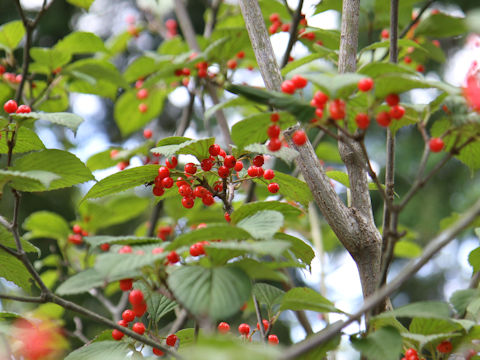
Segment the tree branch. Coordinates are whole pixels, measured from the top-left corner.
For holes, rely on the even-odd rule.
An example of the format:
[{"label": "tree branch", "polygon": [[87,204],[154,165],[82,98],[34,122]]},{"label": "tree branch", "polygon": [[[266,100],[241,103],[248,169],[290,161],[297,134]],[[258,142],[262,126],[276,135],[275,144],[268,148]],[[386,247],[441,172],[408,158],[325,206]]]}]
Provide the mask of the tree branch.
[{"label": "tree branch", "polygon": [[301,12],[303,5],[304,0],[300,0],[295,11],[290,28],[289,33],[289,41],[286,48],[281,64],[281,68],[285,67],[288,63],[292,49],[298,37],[298,26],[300,22],[301,18]]},{"label": "tree branch", "polygon": [[371,296],[366,299],[358,311],[351,315],[347,320],[336,323],[328,327],[319,333],[300,343],[294,345],[283,354],[280,359],[285,360],[295,359],[331,339],[341,332],[341,330],[350,324],[360,319],[362,315],[373,309],[387,297],[391,295],[403,284],[427,263],[444,247],[471,224],[480,214],[480,200],[476,200],[478,201],[456,222],[451,226],[443,231],[433,239],[429,243],[425,248],[422,255],[418,258],[410,261],[389,284],[383,286]]}]

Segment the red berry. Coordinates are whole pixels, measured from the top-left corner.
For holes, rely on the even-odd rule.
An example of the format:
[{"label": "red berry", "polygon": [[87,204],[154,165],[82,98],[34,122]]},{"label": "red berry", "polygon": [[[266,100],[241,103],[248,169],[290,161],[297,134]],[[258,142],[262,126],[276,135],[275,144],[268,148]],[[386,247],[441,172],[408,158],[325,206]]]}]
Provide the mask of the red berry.
[{"label": "red berry", "polygon": [[203,171],[207,171],[211,170],[213,166],[213,161],[208,158],[201,161],[201,167]]},{"label": "red berry", "polygon": [[169,161],[167,158],[166,162],[166,166],[170,169],[172,169],[176,167],[178,163],[178,161],[176,157],[174,156],[173,155]]},{"label": "red berry", "polygon": [[243,169],[243,165],[242,161],[236,161],[234,168],[234,170],[238,172],[242,170]]},{"label": "red berry", "polygon": [[296,145],[301,146],[305,144],[307,140],[307,138],[306,133],[302,130],[298,130],[296,131],[295,131],[292,137],[292,140]]},{"label": "red berry", "polygon": [[432,44],[436,47],[440,48],[441,44],[440,44],[439,40],[435,40],[437,39],[433,40],[432,39]]},{"label": "red berry", "polygon": [[268,341],[270,344],[277,345],[279,343],[279,339],[278,339],[277,335],[272,334],[268,336]]},{"label": "red berry", "polygon": [[73,232],[76,234],[81,234],[82,232],[82,227],[81,229],[80,225],[76,224],[72,227]]},{"label": "red berry", "polygon": [[9,101],[5,102],[4,107],[5,112],[9,113],[13,113],[17,110],[18,106],[15,100],[7,100]]},{"label": "red berry", "polygon": [[[317,108],[316,107],[315,112],[316,117],[320,119],[323,118],[323,109],[321,108]],[[317,120],[315,119],[314,119],[315,121]]]},{"label": "red berry", "polygon": [[275,176],[274,170],[270,169],[266,169],[268,170],[265,170],[263,176],[266,180],[270,180],[274,178]]},{"label": "red berry", "polygon": [[247,170],[248,175],[251,177],[257,177],[258,175],[258,167],[254,166],[250,166]]},{"label": "red berry", "polygon": [[281,85],[281,90],[283,93],[290,94],[294,94],[296,89],[295,83],[291,80],[285,80]]},{"label": "red berry", "polygon": [[294,75],[291,80],[294,84],[297,89],[300,89],[305,88],[308,82],[303,76],[299,75]]},{"label": "red berry", "polygon": [[189,197],[193,196],[193,192],[192,188],[188,185],[181,185],[178,190],[179,194],[184,197]]},{"label": "red berry", "polygon": [[220,146],[218,144],[214,144],[209,147],[209,153],[211,156],[215,156],[219,155],[219,154],[221,150]]},{"label": "red berry", "polygon": [[161,179],[165,178],[170,176],[170,171],[168,167],[164,166],[163,166],[158,169],[158,177]]},{"label": "red berry", "polygon": [[137,322],[133,324],[132,329],[135,332],[141,335],[143,335],[146,329],[144,324],[140,322]]},{"label": "red berry", "polygon": [[122,339],[124,335],[124,333],[116,329],[115,328],[112,332],[112,338],[117,341]]},{"label": "red berry", "polygon": [[[270,324],[268,320],[264,319],[263,318],[262,323],[265,331],[269,330],[268,329]],[[260,326],[258,322],[257,325],[257,329],[260,330]]]},{"label": "red berry", "polygon": [[313,99],[314,103],[317,107],[319,107],[323,108],[324,104],[325,105],[329,99],[328,95],[324,93],[321,91],[317,91],[314,95]]},{"label": "red berry", "polygon": [[132,310],[128,309],[124,311],[123,311],[122,315],[122,319],[128,323],[129,322],[133,321],[135,318],[135,314]]},{"label": "red berry", "polygon": [[118,250],[119,255],[120,254],[123,254],[132,253],[132,248],[128,245],[126,245],[124,246]]},{"label": "red berry", "polygon": [[436,153],[442,151],[444,147],[444,141],[440,138],[431,138],[429,142],[429,147],[431,151]]},{"label": "red berry", "polygon": [[132,309],[135,314],[136,317],[140,317],[143,316],[147,309],[147,305],[145,302],[141,302],[143,303],[137,305],[133,305]]},{"label": "red berry", "polygon": [[229,324],[225,322],[222,322],[218,324],[217,328],[219,332],[223,334],[228,333],[230,329],[230,325]]},{"label": "red berry", "polygon": [[224,215],[224,217],[227,222],[231,222],[231,218],[229,213],[226,212]]},{"label": "red berry", "polygon": [[164,354],[165,353],[161,350],[157,348],[153,348],[153,354],[154,354],[158,356],[163,356]]},{"label": "red berry", "polygon": [[144,296],[142,291],[138,289],[135,289],[131,291],[129,295],[129,302],[134,306],[142,304],[144,301]]},{"label": "red berry", "polygon": [[404,59],[403,59],[406,64],[410,64],[412,61],[411,57],[407,56],[405,56]]},{"label": "red berry", "polygon": [[68,241],[73,244],[76,245],[81,245],[83,242],[83,238],[81,234],[70,234],[68,237]]},{"label": "red berry", "polygon": [[335,120],[340,120],[344,118],[345,116],[345,103],[340,99],[336,99],[330,103],[329,108],[329,112],[331,117]]},{"label": "red berry", "polygon": [[381,38],[384,39],[389,39],[390,33],[389,35],[389,30],[385,29],[383,29],[381,33]]},{"label": "red berry", "polygon": [[248,335],[250,332],[250,328],[248,324],[243,323],[239,325],[238,329],[240,333],[240,334],[244,335]]},{"label": "red berry", "polygon": [[374,83],[373,79],[369,78],[362,78],[358,83],[358,89],[363,92],[365,92],[370,91],[373,87]]},{"label": "red berry", "polygon": [[194,163],[186,163],[184,167],[185,172],[192,175],[196,173],[197,169]]},{"label": "red berry", "polygon": [[177,252],[176,251],[172,251],[167,255],[167,259],[170,264],[174,264],[180,261],[180,258]]},{"label": "red berry", "polygon": [[167,335],[166,342],[167,345],[172,347],[175,346],[176,342],[177,342],[178,338],[175,334],[172,334],[168,336]]},{"label": "red berry", "polygon": [[269,17],[270,22],[275,23],[273,22],[278,22],[280,21],[280,17],[278,13],[272,13]]},{"label": "red berry", "polygon": [[280,150],[281,146],[282,148],[282,143],[280,139],[276,138],[271,138],[267,146],[268,149],[273,152]]},{"label": "red berry", "polygon": [[279,190],[279,185],[276,183],[270,183],[268,186],[268,191],[271,193],[277,193]]},{"label": "red berry", "polygon": [[128,327],[128,322],[122,319],[123,320],[120,320],[116,323],[121,326]]},{"label": "red berry", "polygon": [[141,100],[147,98],[148,96],[148,90],[146,89],[142,89],[138,90],[138,91],[136,95],[137,99]]},{"label": "red berry", "polygon": [[202,186],[198,186],[194,188],[193,195],[196,197],[202,198],[208,194],[208,190]]},{"label": "red berry", "polygon": [[138,108],[139,112],[143,113],[147,112],[148,108],[148,105],[144,103],[140,103],[138,106]]},{"label": "red berry", "polygon": [[166,177],[162,179],[161,182],[162,187],[167,188],[167,189],[172,187],[174,182],[172,178],[170,177]]},{"label": "red berry", "polygon": [[106,243],[104,243],[100,245],[101,250],[104,251],[108,251],[110,248],[110,244]]},{"label": "red berry", "polygon": [[391,107],[399,104],[400,99],[398,95],[399,94],[389,94],[385,99],[386,103]]},{"label": "red berry", "polygon": [[275,112],[276,113],[272,113],[270,116],[271,123],[272,122],[278,122],[280,118],[280,115],[279,114]]},{"label": "red berry", "polygon": [[237,58],[242,59],[245,57],[245,53],[242,49],[242,51],[239,51],[236,55]]},{"label": "red berry", "polygon": [[172,19],[168,19],[167,21],[166,19],[165,25],[167,29],[171,30],[175,30],[177,28],[177,24],[176,20]]},{"label": "red berry", "polygon": [[363,129],[363,130],[368,128],[370,121],[370,120],[367,114],[365,113],[358,113],[355,118],[355,121],[358,127],[358,128]]},{"label": "red berry", "polygon": [[376,120],[379,125],[383,127],[387,127],[389,126],[391,122],[391,118],[388,112],[384,111],[381,111],[381,112],[377,114]]},{"label": "red berry", "polygon": [[230,171],[226,166],[223,165],[218,168],[218,175],[222,178],[227,178],[229,174],[229,170]]},{"label": "red berry", "polygon": [[202,243],[196,243],[190,246],[189,252],[191,256],[199,256],[203,254],[205,254]]},{"label": "red berry", "polygon": [[159,186],[154,186],[152,190],[153,195],[157,196],[161,196],[163,195],[165,191],[163,187]]},{"label": "red berry", "polygon": [[270,139],[274,138],[278,138],[280,134],[281,130],[279,126],[275,124],[274,124],[270,126],[269,126],[267,130],[267,134]]},{"label": "red berry", "polygon": [[27,105],[20,105],[16,111],[16,113],[29,113],[31,112],[31,108]]},{"label": "red berry", "polygon": [[209,206],[213,205],[214,201],[214,200],[213,196],[209,193],[203,197],[202,200],[203,204],[207,206]]},{"label": "red berry", "polygon": [[187,208],[188,209],[193,207],[194,205],[194,199],[191,197],[183,197],[181,201],[183,207]]},{"label": "red berry", "polygon": [[151,138],[153,134],[152,130],[148,129],[146,129],[143,131],[143,135],[145,139],[149,139]]},{"label": "red berry", "polygon": [[236,162],[235,156],[229,155],[225,157],[224,161],[224,165],[229,169],[234,167]]},{"label": "red berry", "polygon": [[405,112],[405,110],[402,106],[398,105],[394,105],[396,106],[391,107],[389,113],[392,118],[395,119],[399,120],[400,119],[404,116]]},{"label": "red berry", "polygon": [[253,159],[252,163],[257,167],[261,167],[264,163],[264,159],[263,155],[258,155]]},{"label": "red berry", "polygon": [[235,59],[231,59],[227,61],[227,67],[232,70],[236,68],[237,66],[237,61]]},{"label": "red berry", "polygon": [[133,283],[133,279],[129,278],[130,279],[123,279],[119,281],[119,286],[122,291],[128,291],[132,289]]},{"label": "red berry", "polygon": [[418,64],[416,68],[416,69],[418,72],[422,72],[422,74],[425,70],[425,66],[422,64]]},{"label": "red berry", "polygon": [[405,353],[405,357],[409,358],[410,357],[418,357],[418,354],[416,350],[412,348],[408,348],[410,349],[407,349]]},{"label": "red berry", "polygon": [[223,185],[221,181],[217,181],[214,186],[214,190],[217,192],[222,192],[223,190]]}]

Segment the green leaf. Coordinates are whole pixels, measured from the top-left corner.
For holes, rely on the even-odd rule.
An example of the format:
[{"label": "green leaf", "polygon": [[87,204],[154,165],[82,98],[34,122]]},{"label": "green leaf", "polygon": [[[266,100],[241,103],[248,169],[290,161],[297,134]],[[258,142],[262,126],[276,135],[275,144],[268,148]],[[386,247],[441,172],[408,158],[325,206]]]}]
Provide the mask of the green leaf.
[{"label": "green leaf", "polygon": [[214,144],[215,138],[209,138],[197,140],[193,139],[191,140],[187,138],[181,137],[173,137],[164,139],[154,148],[149,151],[156,154],[160,154],[166,157],[169,157],[175,154],[189,154],[194,156],[200,161],[204,159],[209,157],[208,150],[210,146]]},{"label": "green leaf", "polygon": [[[378,62],[370,62],[358,70],[358,73],[369,76],[370,77],[375,78],[382,75],[396,73],[400,73],[416,75],[418,73],[413,69],[401,64],[390,63]],[[416,44],[415,42],[412,43]]]},{"label": "green leaf", "polygon": [[448,304],[443,302],[435,301],[426,301],[422,302],[418,302],[409,304],[398,308],[391,311],[385,312],[377,316],[378,318],[389,317],[401,317],[412,318],[416,317],[423,318],[431,318],[444,319],[449,317],[450,311]]},{"label": "green leaf", "polygon": [[[381,48],[389,49],[390,45],[390,41],[388,40],[382,40],[384,41],[376,42],[374,43],[362,49],[361,48],[360,54],[361,54],[366,51],[373,50]],[[408,39],[399,39],[398,42],[398,46],[401,47],[411,47],[419,49],[423,48],[420,45],[413,41]],[[396,72],[398,71],[393,71]]]},{"label": "green leaf", "polygon": [[92,198],[96,198],[117,193],[153,181],[158,174],[159,165],[146,165],[128,169],[127,169],[109,176],[101,180],[92,187],[81,201]]},{"label": "green leaf", "polygon": [[299,287],[289,290],[283,297],[281,303],[280,310],[295,310],[293,311],[302,310],[309,310],[323,313],[327,312],[344,313],[335,307],[332,302],[327,299],[312,289],[305,287]]},{"label": "green leaf", "polygon": [[[23,172],[37,170],[50,172],[58,175],[60,179],[53,180],[50,184],[48,190],[58,189],[68,187],[94,179],[93,175],[79,159],[70,152],[54,149],[50,149],[28,154],[16,160],[15,164],[10,170]],[[14,179],[11,186],[17,190],[29,192],[40,191],[45,191],[46,187],[37,181],[25,179]]]},{"label": "green leaf", "polygon": [[310,265],[315,255],[314,251],[310,245],[298,238],[284,233],[276,233],[274,237],[276,239],[287,241],[291,244],[287,251],[292,252],[294,256],[304,262],[305,264]]},{"label": "green leaf", "polygon": [[70,227],[63,217],[55,213],[47,211],[39,211],[33,213],[27,217],[22,225],[24,229],[28,231],[24,236],[26,239],[45,238],[50,238],[55,239],[61,243],[65,241],[71,232]]},{"label": "green leaf", "polygon": [[[337,335],[330,340],[321,344],[310,351],[296,358],[296,360],[310,360],[325,359],[329,351],[337,349],[340,344],[341,339],[341,335]],[[304,341],[308,341],[309,337],[308,336]],[[320,331],[325,331],[329,327]],[[301,342],[297,344],[301,344]],[[319,333],[314,333],[317,334]]]},{"label": "green leaf", "polygon": [[[122,94],[115,103],[114,112],[114,118],[121,132],[124,136],[140,129],[150,121],[161,113],[168,94],[167,90],[160,88],[151,88],[149,91],[149,95],[146,99],[140,100],[136,98],[136,90],[129,90]],[[140,112],[138,108],[141,103],[147,104],[147,111],[143,113]]]},{"label": "green leaf", "polygon": [[391,75],[387,75],[381,76],[375,79],[375,94],[376,98],[381,99],[385,98],[388,94],[395,93],[399,94],[417,88],[435,88],[452,93],[456,92],[458,90],[450,86],[447,86],[440,82],[436,81],[425,80],[417,77],[406,74],[393,74]]},{"label": "green leaf", "polygon": [[174,250],[182,246],[189,246],[199,241],[208,240],[242,240],[251,238],[251,235],[246,231],[238,227],[231,226],[227,225],[213,225],[203,228],[197,229],[187,233],[177,236],[172,243],[167,246],[167,250]]},{"label": "green leaf", "polygon": [[27,292],[30,293],[30,289],[32,285],[30,280],[34,281],[25,267],[21,261],[9,254],[2,250],[0,250],[0,277],[13,282]]},{"label": "green leaf", "polygon": [[62,112],[56,113],[40,113],[39,116],[41,120],[44,120],[49,122],[67,127],[75,133],[82,122],[84,121],[82,117],[72,113]]},{"label": "green leaf", "polygon": [[73,54],[85,54],[99,52],[107,52],[102,40],[98,36],[93,33],[89,32],[84,32],[76,31],[78,32],[73,32],[66,36],[55,45],[54,49],[58,50],[64,53],[72,55]]},{"label": "green leaf", "polygon": [[281,301],[282,297],[285,293],[284,291],[274,286],[264,283],[256,283],[253,288],[253,293],[260,304],[265,304],[270,312],[275,305],[279,305]]},{"label": "green leaf", "polygon": [[315,109],[310,104],[303,100],[297,98],[293,96],[273,91],[269,91],[252,87],[239,85],[230,85],[227,90],[235,94],[241,95],[253,101],[271,106],[277,109],[281,109],[289,112],[296,117],[298,121],[305,122],[309,122],[314,116]]},{"label": "green leaf", "polygon": [[283,226],[284,217],[281,212],[270,210],[263,210],[259,211],[252,215],[244,218],[240,220],[237,224],[237,226],[243,229],[252,235],[255,239],[271,239],[276,232]]},{"label": "green leaf", "polygon": [[298,152],[288,147],[283,147],[279,150],[274,152],[270,151],[266,145],[258,144],[251,144],[247,146],[246,145],[245,150],[254,153],[258,153],[273,156],[277,158],[281,159],[287,163],[287,164],[291,164],[296,157],[298,156]]},{"label": "green leaf", "polygon": [[295,201],[299,203],[306,208],[308,207],[308,203],[313,200],[313,197],[308,186],[305,182],[294,177],[290,175],[279,172],[275,172],[275,176],[274,181],[279,184],[279,193],[286,197],[287,199]]},{"label": "green leaf", "polygon": [[282,282],[287,280],[286,276],[282,273],[278,271],[271,269],[266,263],[257,261],[253,259],[249,258],[247,259],[243,259],[235,262],[234,265],[241,268],[251,279],[256,280],[269,280],[278,281]]},{"label": "green leaf", "polygon": [[468,305],[475,299],[480,297],[480,289],[467,289],[465,290],[459,290],[453,293],[449,300],[454,307],[456,311],[459,315],[463,315],[466,310]]},{"label": "green leaf", "polygon": [[66,356],[64,360],[83,360],[87,359],[92,360],[113,360],[126,359],[128,358],[127,354],[131,352],[130,346],[127,342],[117,341],[101,341],[91,343],[77,349]]},{"label": "green leaf", "polygon": [[319,53],[314,53],[303,57],[297,60],[290,62],[281,70],[281,74],[284,76],[294,70],[301,66],[305,65],[323,57],[323,55]]},{"label": "green leaf", "polygon": [[95,236],[90,236],[84,237],[84,240],[93,247],[97,247],[104,243],[113,244],[125,244],[134,245],[145,244],[158,243],[162,241],[158,238],[154,237],[147,237],[125,236],[118,236],[100,235]]},{"label": "green leaf", "polygon": [[[116,165],[116,164],[120,161],[115,158],[111,158],[110,154],[113,149],[107,149],[107,150],[100,152],[89,157],[86,163],[86,166],[92,171],[109,168]],[[118,150],[120,149],[115,149]]]},{"label": "green leaf", "polygon": [[448,15],[442,12],[431,15],[421,21],[418,25],[415,30],[415,36],[419,36],[423,35],[436,38],[449,37],[465,34],[468,30],[465,18],[456,17]]},{"label": "green leaf", "polygon": [[259,211],[264,210],[268,210],[277,211],[281,213],[286,217],[290,217],[295,218],[302,214],[302,211],[288,203],[284,202],[276,201],[259,201],[245,204],[240,207],[234,211],[231,215],[232,224],[236,224],[244,218],[254,214]]},{"label": "green leaf", "polygon": [[37,182],[39,186],[42,186],[48,189],[52,181],[56,180],[61,177],[56,174],[50,172],[38,170],[27,171],[23,172],[6,170],[0,170],[0,194],[4,185],[9,182],[17,180],[20,181],[32,181]]},{"label": "green leaf", "polygon": [[389,327],[383,327],[364,338],[359,338],[351,337],[350,339],[354,348],[362,353],[362,355],[371,360],[397,360],[402,351],[402,337],[396,328],[388,326]]},{"label": "green leaf", "polygon": [[[16,134],[16,142],[13,151],[14,154],[24,153],[37,150],[42,150],[46,148],[43,143],[38,136],[34,131],[22,125],[18,130]],[[8,147],[6,141],[0,141],[0,154],[8,154]],[[7,135],[7,131],[0,131],[0,135],[2,139],[5,139]]]},{"label": "green leaf", "polygon": [[61,67],[69,62],[71,58],[71,54],[63,52],[53,48],[46,48],[34,47],[30,49],[30,55],[35,62],[42,65],[47,67],[50,73],[57,68]]},{"label": "green leaf", "polygon": [[360,74],[354,73],[346,73],[344,74],[337,74],[333,75],[321,74],[313,74],[305,75],[306,78],[318,86],[329,94],[331,98],[345,98],[352,94],[357,88],[358,82],[361,79],[365,78],[365,76]]},{"label": "green leaf", "polygon": [[191,345],[195,343],[195,329],[193,328],[185,328],[180,330],[175,333],[179,340],[179,346],[183,347]]},{"label": "green leaf", "polygon": [[337,146],[331,143],[325,142],[321,142],[317,147],[315,151],[318,158],[323,161],[327,162],[331,162],[340,164],[344,164],[340,156]]},{"label": "green leaf", "polygon": [[142,282],[139,281],[134,283],[134,289],[140,289],[145,296],[145,300],[147,304],[147,311],[151,318],[154,323],[159,323],[160,319],[178,306],[175,302],[169,299],[158,292],[157,291],[153,291]]},{"label": "green leaf", "polygon": [[480,247],[478,247],[470,252],[468,257],[468,261],[469,263],[473,268],[473,272],[476,272],[480,270]]},{"label": "green leaf", "polygon": [[167,282],[176,299],[193,314],[200,317],[207,316],[213,320],[225,319],[239,311],[244,302],[250,297],[251,287],[251,283],[248,277],[240,268],[232,267],[204,268],[200,266],[183,266],[178,268],[169,275]]},{"label": "green leaf", "polygon": [[407,258],[415,258],[422,254],[422,248],[417,244],[413,242],[405,240],[401,240],[401,241],[396,242],[394,249],[394,254],[396,257]]},{"label": "green leaf", "polygon": [[0,49],[3,49],[8,52],[12,52],[19,44],[25,34],[25,29],[21,20],[12,21],[5,24],[0,27]]},{"label": "green leaf", "polygon": [[[263,143],[268,139],[267,130],[272,123],[270,119],[271,113],[260,113],[248,117],[234,124],[231,131],[232,139],[237,146],[242,149],[247,145],[257,143]],[[296,121],[294,117],[287,113],[281,111],[280,115],[280,119],[277,124],[281,129],[285,129],[290,126],[294,125]],[[276,152],[272,154],[278,154]]]},{"label": "green leaf", "polygon": [[89,9],[94,0],[67,0],[67,2],[75,6],[83,8],[87,10]]},{"label": "green leaf", "polygon": [[78,76],[79,73],[92,79],[95,86],[97,82],[102,80],[115,85],[118,87],[129,88],[129,84],[123,77],[115,66],[115,65],[108,61],[104,60],[88,58],[89,59],[85,59],[79,60],[71,64],[66,68],[65,67],[65,72],[70,72]]},{"label": "green leaf", "polygon": [[462,329],[462,325],[455,323],[449,319],[443,319],[421,318],[413,318],[409,326],[409,331],[412,333],[426,335],[432,335],[436,334],[453,332]]},{"label": "green leaf", "polygon": [[[16,243],[13,236],[8,230],[3,227],[0,227],[0,244],[1,244],[8,247],[12,249],[16,249]],[[28,241],[21,238],[21,243],[24,251],[28,253],[35,253],[39,254],[40,250],[29,242]]]}]

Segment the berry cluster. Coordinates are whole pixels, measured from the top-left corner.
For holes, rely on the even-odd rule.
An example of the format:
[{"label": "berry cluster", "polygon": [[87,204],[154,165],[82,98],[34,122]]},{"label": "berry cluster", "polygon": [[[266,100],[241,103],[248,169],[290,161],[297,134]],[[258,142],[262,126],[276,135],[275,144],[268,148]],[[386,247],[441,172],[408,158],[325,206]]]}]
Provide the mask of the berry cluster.
[{"label": "berry cluster", "polygon": [[[247,323],[243,323],[238,326],[239,332],[242,337],[251,341],[252,337],[256,330],[252,332],[250,327]],[[230,330],[230,325],[226,322],[220,322],[217,327],[218,332],[224,334],[228,333]],[[277,345],[279,342],[277,335],[271,334],[268,337],[268,341],[270,344]],[[270,327],[270,323],[267,319],[262,320],[263,327],[265,332],[268,332]],[[261,326],[257,322],[257,330],[259,331]]]},{"label": "berry cluster", "polygon": [[14,100],[8,100],[8,101],[4,103],[4,111],[9,114],[14,113],[20,114],[21,113],[29,113],[31,112],[31,108],[27,105],[22,105],[18,106],[16,101]]},{"label": "berry cluster", "polygon": [[165,26],[167,30],[167,38],[171,38],[175,37],[178,33],[178,25],[176,20],[172,19],[168,19],[165,23]]},{"label": "berry cluster", "polygon": [[[83,238],[84,236],[88,236],[89,234],[86,230],[82,229],[80,225],[76,224],[72,227],[72,229],[73,233],[68,236],[68,241],[73,244],[76,245],[81,245],[83,242]],[[109,245],[107,244],[102,244],[102,250],[103,250],[105,246],[103,245]]]},{"label": "berry cluster", "polygon": [[0,65],[0,75],[2,75],[4,80],[12,84],[19,84],[22,80],[22,76],[21,74],[17,74],[4,71],[6,70],[4,66]]}]

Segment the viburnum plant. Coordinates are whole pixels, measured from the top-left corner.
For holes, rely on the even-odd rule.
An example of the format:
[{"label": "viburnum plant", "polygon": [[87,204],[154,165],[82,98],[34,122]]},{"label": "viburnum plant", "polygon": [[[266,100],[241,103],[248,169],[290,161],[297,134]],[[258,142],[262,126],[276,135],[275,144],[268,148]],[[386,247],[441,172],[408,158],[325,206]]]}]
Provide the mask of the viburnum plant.
[{"label": "viburnum plant", "polygon": [[[439,39],[466,35],[470,21],[431,8],[432,0],[415,10],[410,2],[399,7],[399,0],[362,2],[358,0],[320,1],[315,12],[341,11],[341,32],[310,26],[299,1],[296,10],[279,0],[239,0],[239,4],[210,1],[203,35],[196,34],[184,2],[174,1],[175,19],[150,11],[144,23],[129,15],[125,32],[105,40],[90,32],[74,31],[48,49],[38,46],[34,32],[52,3],[45,2],[32,19],[17,0],[19,19],[0,26],[0,99],[4,105],[0,118],[1,192],[9,210],[0,217],[0,276],[18,286],[1,286],[0,349],[7,359],[107,359],[168,357],[182,359],[321,359],[338,348],[346,326],[363,319],[364,325],[348,342],[365,358],[379,360],[445,359],[450,356],[479,359],[480,248],[469,253],[473,279],[447,301],[424,301],[393,308],[389,298],[442,248],[466,230],[478,226],[480,202],[477,198],[463,214],[453,216],[423,250],[414,241],[413,231],[402,226],[400,215],[425,185],[456,157],[475,174],[480,167],[480,68],[473,62],[462,88],[422,76],[430,63],[446,60]],[[142,142],[135,148],[116,146],[91,156],[85,163],[68,150],[48,149],[37,134],[39,119],[76,132],[84,119],[68,111],[70,93],[93,94],[114,101],[114,120],[125,140],[143,134]],[[297,286],[292,278],[300,268],[309,271],[317,249],[320,253],[322,228],[328,227],[357,265],[365,303],[349,314],[313,288]],[[95,182],[76,204],[76,220],[70,221],[55,209],[30,210],[22,208],[22,194],[46,192],[70,187],[89,181]],[[423,152],[415,154],[417,171],[406,192],[397,193],[396,176],[397,133],[408,130],[423,139]],[[163,136],[156,123],[170,94],[181,87],[189,98],[172,136]],[[114,58],[128,54],[128,42],[135,42],[146,30],[162,38],[158,50],[142,52],[126,66],[118,66]],[[293,345],[285,332],[284,311],[293,311],[308,337]],[[199,102],[210,137],[184,137]],[[369,153],[370,141],[382,139],[386,147],[382,178]],[[288,37],[287,48],[278,65],[270,39],[281,31]],[[412,104],[408,92],[417,89],[435,89],[435,96],[428,104]],[[397,256],[411,259],[397,275],[387,281],[390,265]],[[321,314],[324,328],[314,333],[307,311]],[[368,23],[369,41],[357,54],[359,32]],[[266,87],[248,86],[249,74],[260,74]],[[117,166],[116,172],[97,181],[92,172]],[[309,53],[294,60],[291,50],[301,43]],[[129,224],[130,233],[118,235],[113,226]],[[88,10],[94,0],[68,2]],[[318,67],[318,58],[328,62],[333,70],[326,72]],[[384,204],[380,211],[371,205],[374,195]],[[344,318],[329,324],[328,312]],[[131,158],[141,158],[143,165],[131,166]],[[53,240],[50,247],[42,247],[41,238]],[[335,182],[347,188],[345,200]],[[35,303],[26,311],[19,303]],[[231,126],[230,116],[242,119]],[[336,171],[324,165],[336,162]],[[21,224],[23,212],[30,214]]]}]

